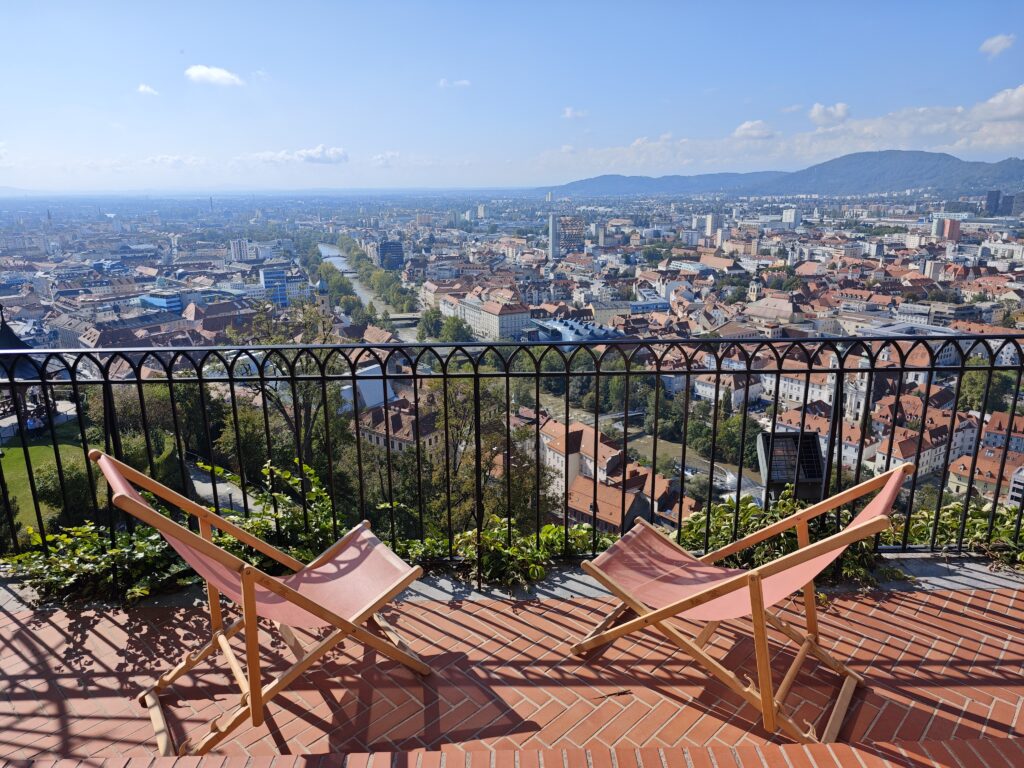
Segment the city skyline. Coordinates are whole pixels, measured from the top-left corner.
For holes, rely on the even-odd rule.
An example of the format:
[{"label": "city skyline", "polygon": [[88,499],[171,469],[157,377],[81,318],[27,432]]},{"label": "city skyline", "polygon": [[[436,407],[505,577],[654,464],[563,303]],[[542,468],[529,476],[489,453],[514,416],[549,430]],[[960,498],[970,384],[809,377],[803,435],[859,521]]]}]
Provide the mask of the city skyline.
[{"label": "city skyline", "polygon": [[306,3],[287,9],[187,5],[168,9],[109,6],[99,10],[68,5],[8,9],[9,41],[0,55],[7,77],[0,87],[6,120],[0,120],[0,187],[52,192],[321,189],[479,188],[543,186],[606,173],[661,175],[725,171],[794,170],[850,152],[885,149],[944,151],[970,161],[1024,155],[1024,55],[1017,37],[1023,14],[1017,3],[989,3],[987,13],[965,14],[951,8],[896,7],[867,3],[855,13],[809,5],[775,8],[630,5],[631,25],[621,25],[622,5],[522,6],[515,15],[489,6],[467,10],[454,4],[344,7]]}]

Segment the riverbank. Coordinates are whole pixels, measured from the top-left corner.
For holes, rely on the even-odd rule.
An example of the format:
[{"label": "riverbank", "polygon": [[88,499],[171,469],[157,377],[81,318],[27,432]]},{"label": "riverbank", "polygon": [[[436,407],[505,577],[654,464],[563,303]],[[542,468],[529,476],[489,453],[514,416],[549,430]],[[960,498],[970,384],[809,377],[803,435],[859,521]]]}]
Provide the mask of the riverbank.
[{"label": "riverbank", "polygon": [[[391,314],[401,314],[398,310],[373,292],[371,288],[363,283],[348,262],[345,256],[337,246],[321,243],[317,245],[323,261],[331,264],[345,275],[351,283],[356,294],[365,308],[372,302],[379,316],[385,311]],[[401,340],[407,342],[416,342],[416,328],[396,328],[395,335]]]}]

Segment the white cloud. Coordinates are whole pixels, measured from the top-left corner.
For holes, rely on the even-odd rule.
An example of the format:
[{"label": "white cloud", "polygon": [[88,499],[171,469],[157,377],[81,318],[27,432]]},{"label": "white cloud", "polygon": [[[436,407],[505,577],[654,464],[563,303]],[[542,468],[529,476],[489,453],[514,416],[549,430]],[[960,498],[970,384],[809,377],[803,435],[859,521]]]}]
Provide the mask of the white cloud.
[{"label": "white cloud", "polygon": [[588,115],[588,111],[577,109],[571,106],[567,106],[563,109],[562,116],[565,119],[579,119],[584,118]]},{"label": "white cloud", "polygon": [[796,103],[781,108],[780,111],[783,113],[792,113],[800,111],[803,107],[803,104]]},{"label": "white cloud", "polygon": [[451,81],[446,78],[441,78],[438,83],[438,87],[443,89],[452,88],[466,88],[471,85],[471,81],[467,79],[460,79]]},{"label": "white cloud", "polygon": [[144,83],[140,83],[137,88],[137,93],[148,96],[155,96],[159,95],[159,92],[151,86]]},{"label": "white cloud", "polygon": [[1024,119],[1024,84],[1014,88],[1009,88],[1001,91],[989,99],[975,106],[972,110],[973,117],[982,120],[991,120],[996,121]]},{"label": "white cloud", "polygon": [[828,126],[838,124],[846,121],[849,116],[849,107],[846,103],[838,102],[830,107],[820,103],[815,103],[809,111],[808,116],[817,126]]},{"label": "white cloud", "polygon": [[821,106],[821,116],[833,122],[802,131],[784,133],[772,130],[763,120],[746,121],[729,134],[708,138],[674,138],[668,133],[653,139],[643,136],[628,144],[615,146],[577,147],[573,153],[565,153],[557,144],[539,156],[539,166],[552,175],[571,178],[606,173],[644,173],[653,175],[724,170],[796,169],[844,154],[887,149],[922,150],[948,152],[969,158],[998,159],[1009,155],[1024,156],[1024,84],[998,92],[987,99],[968,106],[913,106],[871,117],[851,117],[846,105]]},{"label": "white cloud", "polygon": [[1003,33],[992,36],[983,41],[978,50],[992,59],[1004,52],[1014,45],[1016,35]]},{"label": "white cloud", "polygon": [[291,151],[286,150],[257,152],[247,157],[260,162],[276,164],[294,163],[339,164],[347,162],[349,158],[347,153],[342,147],[330,147],[320,144],[315,147]]},{"label": "white cloud", "polygon": [[768,124],[762,120],[749,120],[740,124],[734,131],[732,135],[736,138],[741,139],[763,140],[771,138],[775,135]]},{"label": "white cloud", "polygon": [[245,84],[243,80],[236,74],[228,70],[218,67],[213,67],[205,65],[192,65],[187,68],[184,73],[187,78],[194,82],[212,84],[222,86],[241,86]]},{"label": "white cloud", "polygon": [[385,168],[390,168],[400,157],[400,153],[396,151],[391,151],[389,150],[372,156],[371,161],[372,164],[378,167]]},{"label": "white cloud", "polygon": [[206,161],[202,158],[189,155],[174,155],[162,154],[147,157],[142,160],[142,165],[153,166],[159,166],[171,168],[183,168],[196,167],[205,165]]}]

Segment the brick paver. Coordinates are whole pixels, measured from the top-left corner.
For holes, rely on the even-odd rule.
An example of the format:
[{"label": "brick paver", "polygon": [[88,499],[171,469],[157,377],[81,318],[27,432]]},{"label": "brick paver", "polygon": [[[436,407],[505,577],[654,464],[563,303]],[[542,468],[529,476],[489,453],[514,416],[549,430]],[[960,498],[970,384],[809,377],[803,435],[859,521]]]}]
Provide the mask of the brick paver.
[{"label": "brick paver", "polygon": [[[565,655],[570,644],[594,624],[611,603],[606,599],[529,601],[403,602],[391,608],[388,616],[436,672],[424,679],[349,642],[269,704],[267,722],[259,728],[242,727],[217,750],[220,757],[202,763],[209,768],[247,758],[254,768],[279,755],[331,754],[329,761],[273,762],[277,765],[341,765],[340,754],[347,754],[349,767],[439,768],[438,752],[444,748],[443,767],[526,768],[534,764],[660,768],[702,764],[710,755],[717,764],[767,764],[785,740],[761,730],[754,710],[702,674],[685,656],[653,634],[622,638],[600,656],[585,662]],[[991,742],[1023,734],[1024,602],[1015,590],[935,591],[884,592],[835,598],[820,615],[824,640],[852,656],[851,666],[866,676],[867,684],[858,691],[840,739],[857,746],[857,765],[928,759],[938,762],[975,755],[980,762],[1021,755],[1017,741]],[[141,766],[153,754],[152,731],[146,713],[133,698],[152,678],[205,638],[206,616],[193,609],[134,608],[0,613],[0,761],[72,759],[98,766],[100,759],[138,758]],[[239,692],[223,669],[206,664],[162,697],[177,739],[236,704]],[[787,699],[801,717],[823,727],[837,682],[833,674],[810,663]],[[741,674],[755,676],[752,648],[739,622],[710,646],[711,652]],[[840,748],[786,752],[790,764],[845,764],[855,752]],[[268,634],[267,666],[280,670],[290,658],[281,643]],[[794,653],[778,645],[773,667],[780,671]],[[708,747],[680,761],[681,749]]]}]

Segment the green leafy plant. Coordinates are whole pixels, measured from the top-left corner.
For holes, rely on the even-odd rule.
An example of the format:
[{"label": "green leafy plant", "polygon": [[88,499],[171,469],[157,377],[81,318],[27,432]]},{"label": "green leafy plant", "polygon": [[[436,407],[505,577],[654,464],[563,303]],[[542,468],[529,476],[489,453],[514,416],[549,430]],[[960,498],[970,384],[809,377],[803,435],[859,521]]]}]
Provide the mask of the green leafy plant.
[{"label": "green leafy plant", "polygon": [[[993,509],[990,503],[983,504],[973,500],[966,510],[963,501],[956,501],[940,506],[938,516],[920,511],[911,517],[908,535],[908,544],[921,545],[930,545],[933,535],[937,546],[947,550],[955,547],[963,526],[963,549],[978,552],[988,557],[998,564],[1010,567],[1021,567],[1024,563],[1024,556],[1019,545],[1014,543],[1018,508],[1001,505]],[[893,527],[882,534],[882,542],[888,544],[902,544],[906,519],[903,514],[893,516]]]},{"label": "green leafy plant", "polygon": [[[768,509],[760,508],[750,496],[741,497],[738,507],[733,500],[711,505],[708,552],[731,543],[734,523],[737,529],[736,538],[753,533],[794,514],[806,506],[794,498],[792,489],[788,487]],[[876,569],[881,559],[873,550],[873,541],[869,540],[856,543],[848,547],[841,558],[838,574],[834,568],[826,569],[821,578],[824,583],[842,581],[873,587],[877,582]],[[798,543],[795,529],[790,529],[726,559],[723,564],[734,567],[753,568],[798,550]],[[708,520],[707,510],[703,508],[685,520],[679,534],[679,543],[688,550],[703,550],[705,530]],[[812,543],[835,533],[834,516],[830,514],[811,522],[809,526]],[[877,573],[885,578],[897,577],[898,570],[886,569],[884,573]]]},{"label": "green leafy plant", "polygon": [[147,526],[137,526],[133,532],[118,531],[112,544],[107,532],[91,521],[82,525],[69,527],[45,536],[47,551],[42,550],[43,538],[34,528],[26,528],[27,542],[33,548],[5,559],[12,567],[14,575],[34,590],[40,599],[46,601],[68,601],[78,599],[125,599],[131,602],[168,586],[187,573],[188,569],[168,546],[158,531]]},{"label": "green leafy plant", "polygon": [[[567,539],[562,525],[546,524],[537,534],[520,532],[513,525],[510,538],[509,519],[491,515],[481,529],[478,560],[477,532],[473,530],[458,533],[452,538],[451,553],[456,558],[451,564],[455,573],[460,577],[506,587],[522,585],[544,579],[554,559],[565,554],[572,556],[590,554],[594,540],[593,529],[588,523],[569,526]],[[449,557],[449,545],[446,539],[428,537],[421,541],[413,540],[397,542],[396,549],[400,556],[410,561],[430,565]],[[617,538],[607,534],[598,534],[596,551],[603,551]]]},{"label": "green leafy plant", "polygon": [[[297,459],[295,471],[274,468],[269,462],[262,468],[266,489],[250,484],[246,489],[250,499],[248,517],[231,510],[221,510],[221,515],[227,520],[260,539],[272,544],[301,562],[310,562],[337,540],[329,495],[312,467],[300,465]],[[274,573],[282,568],[277,562],[246,546],[228,534],[215,531],[214,542],[238,557],[262,569]],[[222,467],[199,464],[201,468],[228,482],[240,485],[240,478]]]}]

